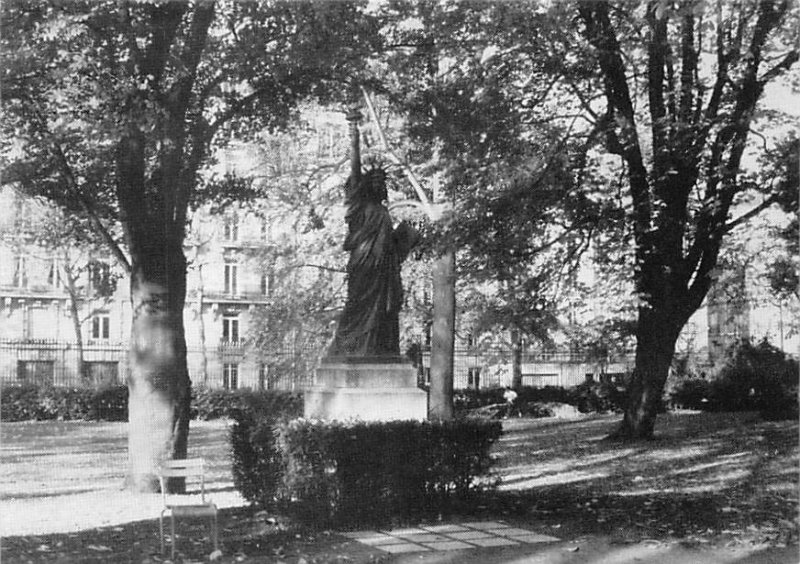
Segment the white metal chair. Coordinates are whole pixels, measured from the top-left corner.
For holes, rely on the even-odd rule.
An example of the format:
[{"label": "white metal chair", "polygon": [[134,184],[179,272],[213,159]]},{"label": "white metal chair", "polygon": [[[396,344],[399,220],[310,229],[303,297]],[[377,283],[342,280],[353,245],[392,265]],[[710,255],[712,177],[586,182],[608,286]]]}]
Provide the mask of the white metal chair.
[{"label": "white metal chair", "polygon": [[[204,466],[204,460],[200,458],[172,460],[162,463],[159,473],[159,477],[164,507],[161,512],[159,521],[161,549],[162,555],[164,551],[164,529],[163,525],[165,514],[169,513],[171,525],[171,556],[174,561],[176,544],[175,529],[175,517],[212,517],[212,535],[215,552],[218,548],[217,506],[205,495]],[[167,494],[167,482],[169,478],[184,478],[186,482],[186,494]],[[199,479],[200,487],[199,500],[196,492],[189,492],[189,478]]]}]

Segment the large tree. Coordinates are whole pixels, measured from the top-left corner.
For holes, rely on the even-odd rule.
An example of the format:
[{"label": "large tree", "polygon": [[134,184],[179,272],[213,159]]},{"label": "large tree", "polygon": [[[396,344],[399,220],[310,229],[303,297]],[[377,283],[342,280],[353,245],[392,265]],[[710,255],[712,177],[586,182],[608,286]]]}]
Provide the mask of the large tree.
[{"label": "large tree", "polygon": [[[578,3],[579,22],[590,49],[587,55],[596,62],[604,108],[585,95],[585,106],[604,135],[604,150],[618,157],[626,174],[634,247],[634,284],[639,299],[635,369],[629,390],[629,403],[617,435],[624,438],[652,437],[658,406],[681,329],[701,305],[711,285],[724,237],[733,229],[774,202],[778,196],[771,185],[754,186],[744,172],[752,129],[770,122],[758,120],[759,103],[767,85],[791,69],[798,57],[795,17],[788,2],[669,2],[655,0],[632,4],[588,1]],[[760,201],[743,197],[760,189],[765,193]]]},{"label": "large tree", "polygon": [[565,281],[563,275],[586,247],[588,233],[597,219],[601,204],[589,200],[569,171],[571,154],[580,152],[585,140],[572,135],[567,119],[553,120],[548,96],[567,68],[558,38],[563,34],[557,14],[532,3],[390,2],[385,4],[387,48],[378,77],[391,109],[399,116],[403,126],[398,151],[429,188],[435,202],[452,207],[451,221],[439,221],[432,231],[435,255],[431,376],[431,405],[447,410],[447,394],[452,392],[452,352],[456,303],[454,291],[457,278],[495,293],[478,303],[483,311],[475,329],[509,330],[518,349],[524,335],[541,337],[553,318],[544,308]]},{"label": "large tree", "polygon": [[[29,192],[49,197],[67,210],[80,210],[90,217],[130,276],[132,312],[129,391],[129,487],[140,492],[156,489],[155,470],[162,459],[186,457],[190,393],[183,320],[186,285],[185,230],[190,206],[218,191],[219,185],[201,182],[203,168],[213,157],[213,149],[232,135],[285,124],[298,98],[337,90],[349,64],[362,61],[357,49],[370,47],[373,28],[358,3],[228,2],[80,2],[57,3],[29,1],[2,4],[3,93],[3,181],[16,181]],[[114,240],[110,225],[117,222],[123,227],[124,241]]]}]

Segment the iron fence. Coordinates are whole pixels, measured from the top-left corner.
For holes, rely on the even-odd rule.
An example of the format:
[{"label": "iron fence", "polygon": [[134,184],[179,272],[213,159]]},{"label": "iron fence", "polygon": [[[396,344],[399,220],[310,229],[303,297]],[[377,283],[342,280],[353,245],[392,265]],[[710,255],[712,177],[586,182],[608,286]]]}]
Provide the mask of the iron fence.
[{"label": "iron fence", "polygon": [[[126,383],[130,373],[128,361],[128,343],[119,343],[90,341],[79,348],[73,341],[29,340],[0,340],[0,383],[7,385],[31,384],[78,387],[99,387]],[[191,380],[195,386],[235,389],[241,388],[291,390],[301,389],[307,385],[318,359],[314,352],[290,348],[266,353],[248,346],[244,343],[222,343],[204,348],[189,347],[187,351],[187,363]]]},{"label": "iron fence", "polygon": [[[70,342],[42,340],[0,340],[0,384],[32,384],[80,387],[99,387],[126,383],[129,375],[128,344],[97,341],[89,341],[81,348]],[[277,351],[258,350],[244,342],[229,342],[203,348],[190,346],[186,355],[192,385],[210,388],[300,390],[311,384],[313,372],[325,352],[317,349],[288,347]],[[625,373],[632,367],[632,353],[625,353],[614,358],[594,359],[583,351],[569,350],[526,350],[518,356],[523,385],[573,386],[591,378]],[[512,383],[514,353],[509,347],[495,346],[491,347],[457,347],[454,352],[454,389],[506,386]],[[409,357],[418,371],[420,384],[428,384],[430,376],[430,348],[417,343],[409,349]]]}]

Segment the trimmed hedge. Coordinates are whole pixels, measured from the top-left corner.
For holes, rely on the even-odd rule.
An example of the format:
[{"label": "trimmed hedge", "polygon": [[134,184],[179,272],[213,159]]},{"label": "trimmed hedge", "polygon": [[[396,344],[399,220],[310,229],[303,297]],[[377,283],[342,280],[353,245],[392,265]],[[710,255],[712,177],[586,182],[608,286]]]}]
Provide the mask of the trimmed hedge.
[{"label": "trimmed hedge", "polygon": [[19,386],[5,386],[0,389],[0,419],[8,422],[30,420],[94,420],[123,421],[128,419],[127,405],[128,393],[126,386],[113,386],[96,389],[63,387],[38,386],[31,383]]},{"label": "trimmed hedge", "polygon": [[[40,386],[33,384],[3,386],[0,390],[0,420],[8,422],[31,420],[47,420],[126,421],[128,417],[128,390],[126,386],[113,386],[96,389],[86,388]],[[302,397],[301,393],[278,391],[252,392],[248,390],[227,391],[202,388],[192,389],[191,418],[206,420],[230,416],[232,412],[244,409],[255,409],[261,412],[283,414],[292,417],[302,414]]]},{"label": "trimmed hedge", "polygon": [[685,379],[677,384],[671,395],[672,403],[683,407],[713,411],[760,411],[764,419],[796,419],[798,415],[798,362],[788,357],[782,351],[765,341],[756,345],[746,342],[739,345],[717,375],[710,380],[698,379]]},{"label": "trimmed hedge", "polygon": [[696,410],[707,409],[707,406],[710,389],[710,382],[701,378],[686,378],[675,384],[674,388],[670,395],[671,404],[676,407]]},{"label": "trimmed hedge", "polygon": [[273,413],[277,416],[298,417],[303,414],[303,396],[301,392],[296,392],[273,390],[266,391],[232,390],[201,388],[192,388],[191,419],[209,420],[225,417],[232,417],[234,413],[243,410],[250,410],[266,414]]},{"label": "trimmed hedge", "polygon": [[784,352],[770,344],[765,340],[756,345],[746,342],[738,346],[731,357],[710,385],[709,396],[709,408],[716,411],[728,411],[759,410],[766,418],[796,418],[798,409],[798,362],[786,356]]},{"label": "trimmed hedge", "polygon": [[[572,405],[583,413],[617,411],[624,409],[627,396],[625,390],[618,387],[614,384],[597,382],[587,382],[576,386],[568,388],[552,386],[538,387],[523,387],[518,390],[518,396],[515,402],[516,408],[511,411],[537,416],[536,407],[529,409],[525,406],[532,404],[561,403]],[[496,404],[505,403],[504,395],[505,388],[486,388],[477,390],[473,389],[456,391],[454,395],[454,406],[457,411],[466,411]]]},{"label": "trimmed hedge", "polygon": [[245,498],[264,508],[280,507],[305,524],[325,526],[335,523],[339,526],[389,521],[393,518],[416,519],[445,512],[495,484],[490,473],[492,462],[489,449],[501,434],[500,422],[480,420],[461,420],[446,422],[330,422],[300,419],[279,421],[242,412],[236,416],[231,435],[234,483]]}]

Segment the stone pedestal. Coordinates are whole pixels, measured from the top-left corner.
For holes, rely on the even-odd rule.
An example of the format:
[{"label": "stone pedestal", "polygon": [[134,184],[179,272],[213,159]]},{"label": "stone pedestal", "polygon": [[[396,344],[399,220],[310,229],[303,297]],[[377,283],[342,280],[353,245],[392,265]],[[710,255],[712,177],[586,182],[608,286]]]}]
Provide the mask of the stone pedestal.
[{"label": "stone pedestal", "polygon": [[359,419],[366,421],[423,420],[427,419],[427,393],[417,387],[416,370],[409,364],[403,362],[353,361],[345,359],[328,359],[315,372],[313,385],[304,392],[304,417],[331,420]]}]

